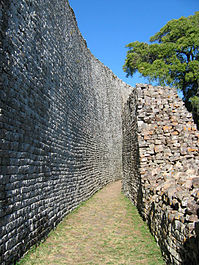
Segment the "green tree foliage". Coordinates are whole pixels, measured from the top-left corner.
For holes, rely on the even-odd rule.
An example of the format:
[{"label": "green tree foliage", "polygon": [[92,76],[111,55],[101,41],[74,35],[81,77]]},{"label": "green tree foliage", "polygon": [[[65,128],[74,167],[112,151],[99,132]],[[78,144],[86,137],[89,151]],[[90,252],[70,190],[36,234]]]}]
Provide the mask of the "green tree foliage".
[{"label": "green tree foliage", "polygon": [[[161,30],[149,39],[152,44],[136,41],[125,46],[129,48],[123,69],[127,74],[127,76],[132,75],[137,71],[141,73],[143,77],[148,77],[149,81],[155,81],[164,86],[165,85],[174,86],[183,91],[183,99],[188,109],[198,108],[199,96],[199,21],[199,12],[196,12],[195,15],[187,17],[183,17],[169,21]],[[194,97],[191,101],[190,99]],[[197,109],[198,114],[199,109]]]},{"label": "green tree foliage", "polygon": [[197,125],[199,129],[199,98],[198,96],[194,96],[190,98],[191,103],[192,107],[192,111],[194,119],[197,124]]}]

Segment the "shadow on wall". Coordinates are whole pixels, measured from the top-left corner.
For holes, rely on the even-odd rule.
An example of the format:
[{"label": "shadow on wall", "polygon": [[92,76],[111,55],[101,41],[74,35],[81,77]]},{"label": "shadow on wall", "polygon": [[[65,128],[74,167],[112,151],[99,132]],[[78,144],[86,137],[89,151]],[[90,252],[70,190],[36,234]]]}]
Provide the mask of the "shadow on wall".
[{"label": "shadow on wall", "polygon": [[[137,196],[136,201],[137,199],[137,206],[136,204],[139,213],[142,217],[145,222],[146,220],[142,213],[143,211],[144,206],[143,199],[143,193],[142,184],[142,180],[140,172],[140,159],[139,144],[138,144],[137,144],[137,148],[135,149],[137,149],[136,160],[136,172],[137,176],[135,175],[134,174],[133,178],[136,177],[138,178],[138,187]],[[136,140],[137,142],[138,143],[138,137],[135,138],[137,138]]]},{"label": "shadow on wall", "polygon": [[[137,207],[143,219],[147,221],[151,232],[160,246],[163,254],[169,264],[191,264],[198,265],[199,257],[198,232],[199,214],[199,179],[198,175],[199,163],[199,134],[193,121],[192,116],[186,109],[183,102],[178,97],[175,89],[167,87],[154,87],[150,85],[146,85],[138,84],[134,95],[138,94],[138,98],[136,103],[132,93],[124,107],[123,116],[123,163],[124,172],[123,185],[125,193],[133,202]],[[135,125],[135,112],[131,105],[137,103],[137,128]],[[139,145],[139,151],[137,155],[138,148],[134,141],[138,141]],[[134,136],[136,131],[137,137]]]},{"label": "shadow on wall", "polygon": [[[182,265],[198,265],[199,263],[198,256],[199,258],[199,222],[195,222],[195,227],[194,227],[196,234],[196,236],[191,236],[190,238],[186,238],[183,246],[181,249],[180,254],[183,261]],[[198,215],[199,217],[199,212]]]}]

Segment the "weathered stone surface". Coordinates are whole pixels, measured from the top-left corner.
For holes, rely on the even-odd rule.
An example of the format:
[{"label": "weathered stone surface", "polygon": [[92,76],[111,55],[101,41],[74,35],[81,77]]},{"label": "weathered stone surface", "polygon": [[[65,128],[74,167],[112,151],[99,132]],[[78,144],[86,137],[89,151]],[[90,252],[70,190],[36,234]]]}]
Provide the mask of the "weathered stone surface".
[{"label": "weathered stone surface", "polygon": [[65,215],[109,182],[121,178],[122,172],[122,126],[121,117],[122,97],[124,101],[132,88],[121,81],[106,67],[92,55],[80,33],[72,10],[69,5],[68,1],[62,0],[41,1],[11,0],[9,1],[0,1],[1,70],[0,107],[0,220],[0,264],[12,264],[31,246],[47,235],[49,231],[57,225]]},{"label": "weathered stone surface", "polygon": [[[47,235],[65,215],[110,181],[114,181],[122,176],[122,158],[123,160],[123,190],[137,206],[142,215],[147,221],[151,230],[168,262],[172,264],[198,264],[199,256],[199,214],[198,210],[199,204],[199,159],[198,155],[199,135],[189,113],[185,109],[175,90],[167,87],[154,87],[150,85],[139,85],[134,89],[124,83],[90,53],[78,29],[74,14],[67,1],[39,1],[11,0],[1,1],[0,24],[1,45],[0,120],[0,225],[0,263],[4,265],[13,263],[34,244]],[[121,117],[122,105],[123,107],[123,129]],[[123,148],[122,145],[122,129],[123,131]]]},{"label": "weathered stone surface", "polygon": [[[199,238],[198,234],[199,210],[199,178],[198,174],[199,164],[199,150],[198,133],[190,115],[185,108],[182,101],[178,98],[177,93],[174,89],[166,87],[154,87],[147,85],[138,84],[137,114],[138,128],[136,128],[135,119],[131,112],[131,101],[134,95],[130,96],[129,100],[125,106],[123,114],[123,163],[124,172],[123,183],[123,189],[126,194],[138,208],[143,218],[147,221],[151,231],[161,248],[164,256],[169,264],[198,264],[199,256]],[[139,147],[133,141],[136,137],[136,129],[138,132],[138,136]],[[133,149],[135,153],[126,151]],[[135,160],[139,162],[139,167],[136,163]]]}]

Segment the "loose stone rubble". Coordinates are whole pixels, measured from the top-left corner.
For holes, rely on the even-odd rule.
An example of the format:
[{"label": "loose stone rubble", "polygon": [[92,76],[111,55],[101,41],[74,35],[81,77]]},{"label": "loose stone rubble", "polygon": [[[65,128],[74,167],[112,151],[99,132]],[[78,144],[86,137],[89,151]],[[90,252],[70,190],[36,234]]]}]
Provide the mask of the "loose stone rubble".
[{"label": "loose stone rubble", "polygon": [[[126,135],[126,131],[130,128],[134,131],[136,131],[135,119],[133,113],[136,111],[131,109],[133,95],[131,95],[125,107],[126,109],[123,114],[123,118],[124,148],[123,152],[124,172],[123,190],[133,201],[137,206],[141,214],[148,224],[152,233],[155,237],[162,250],[163,255],[166,257],[168,263],[175,264],[199,264],[199,158],[198,154],[199,150],[199,134],[192,120],[192,116],[186,109],[181,99],[179,98],[175,89],[167,87],[153,87],[150,85],[137,84],[138,99],[137,108],[137,117],[138,129],[139,155],[133,155],[129,157],[128,149],[132,148],[135,144],[132,140],[132,136]],[[139,158],[139,172],[134,169],[133,171],[125,165],[126,161],[132,166]]]},{"label": "loose stone rubble", "polygon": [[37,243],[49,233],[65,215],[109,182],[120,179],[122,175],[122,124],[121,113],[123,104],[123,190],[137,206],[142,215],[147,221],[151,230],[158,242],[167,261],[173,264],[198,264],[199,256],[199,220],[198,137],[198,133],[190,115],[173,89],[140,85],[135,90],[117,78],[113,73],[91,54],[79,31],[74,14],[67,1],[63,0],[41,1],[12,0],[0,2],[0,29],[2,52],[0,56],[2,69],[0,86],[0,171],[0,263],[4,265],[13,263],[33,245]]}]

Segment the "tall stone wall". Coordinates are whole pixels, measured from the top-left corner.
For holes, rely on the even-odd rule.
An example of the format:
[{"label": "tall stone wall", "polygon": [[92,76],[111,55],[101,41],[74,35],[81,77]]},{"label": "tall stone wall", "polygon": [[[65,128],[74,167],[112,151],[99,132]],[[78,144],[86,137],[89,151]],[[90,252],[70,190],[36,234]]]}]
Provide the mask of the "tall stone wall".
[{"label": "tall stone wall", "polygon": [[0,111],[1,145],[0,157],[0,264],[10,264],[16,260],[34,244],[47,235],[65,215],[107,183],[122,178],[122,134],[121,111],[122,102],[121,91],[128,91],[130,87],[120,80],[90,53],[78,29],[74,14],[67,0],[53,0],[49,1],[39,0],[4,0],[0,2],[1,36],[1,70]]},{"label": "tall stone wall", "polygon": [[[191,114],[187,112],[182,102],[178,97],[176,90],[168,87],[153,87],[149,85],[137,85],[137,92],[132,92],[138,94],[137,101],[137,110],[134,106],[135,98],[133,93],[125,105],[123,116],[123,165],[124,169],[123,189],[126,194],[138,208],[142,216],[147,222],[152,233],[156,239],[168,264],[198,264],[199,258],[199,155],[199,134],[194,123],[193,123]],[[139,146],[138,146],[134,139],[138,139]],[[137,118],[134,116],[137,111]],[[136,164],[139,160],[139,166]]]},{"label": "tall stone wall", "polygon": [[[121,81],[106,67],[91,54],[78,29],[74,14],[67,1],[63,0],[44,1],[40,0],[3,0],[0,4],[1,73],[0,88],[0,240],[0,263],[4,265],[13,263],[34,244],[46,236],[64,216],[106,184],[122,177],[124,171],[123,190],[137,206],[144,219],[146,219],[168,262],[174,264],[198,264],[199,256],[199,183],[198,134],[191,118],[173,89],[140,85],[133,89]],[[122,126],[121,111],[123,107],[123,129]],[[123,131],[123,148],[122,145],[122,129]],[[130,90],[131,94],[127,101]]]},{"label": "tall stone wall", "polygon": [[133,201],[135,205],[138,205],[141,183],[139,182],[141,181],[139,171],[140,158],[139,155],[138,134],[137,115],[137,89],[134,89],[130,95],[127,101],[124,105],[122,113],[123,145],[122,149],[123,167],[123,184],[122,188],[125,195],[129,197]]}]

